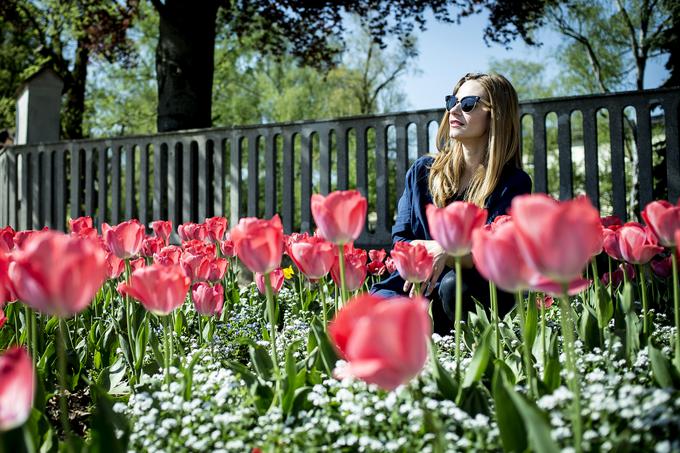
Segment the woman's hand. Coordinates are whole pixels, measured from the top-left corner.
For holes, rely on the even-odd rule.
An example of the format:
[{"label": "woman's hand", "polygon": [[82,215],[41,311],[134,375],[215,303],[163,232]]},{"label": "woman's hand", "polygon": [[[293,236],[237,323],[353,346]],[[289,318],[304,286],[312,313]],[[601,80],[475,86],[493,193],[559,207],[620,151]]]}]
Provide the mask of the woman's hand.
[{"label": "woman's hand", "polygon": [[[432,292],[438,279],[445,268],[448,256],[441,246],[435,240],[413,240],[411,244],[415,245],[420,244],[424,246],[433,258],[433,267],[432,272],[428,278],[421,285],[421,291],[424,296],[429,296]],[[412,297],[414,296],[414,288],[412,282],[405,282],[403,290]]]}]

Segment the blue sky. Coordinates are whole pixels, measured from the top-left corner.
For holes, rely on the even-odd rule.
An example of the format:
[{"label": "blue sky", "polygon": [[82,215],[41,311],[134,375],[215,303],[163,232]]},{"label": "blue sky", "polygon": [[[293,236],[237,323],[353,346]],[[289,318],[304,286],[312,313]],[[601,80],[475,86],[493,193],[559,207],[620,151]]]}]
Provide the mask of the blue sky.
[{"label": "blue sky", "polygon": [[[542,31],[539,36],[544,45],[540,48],[533,48],[526,45],[520,40],[514,42],[511,49],[507,50],[499,45],[485,46],[483,39],[483,30],[487,22],[487,16],[482,14],[462,19],[461,24],[443,24],[429,17],[427,31],[418,33],[419,56],[413,63],[421,74],[410,74],[402,77],[402,89],[408,95],[409,109],[423,109],[440,107],[443,102],[443,97],[451,91],[456,81],[467,72],[482,72],[488,70],[490,58],[526,58],[530,61],[549,61],[547,76],[553,75],[558,66],[550,61],[549,53],[563,37],[554,32]],[[655,88],[666,79],[668,74],[664,67],[666,57],[650,61],[646,70],[645,81],[646,88]]]}]

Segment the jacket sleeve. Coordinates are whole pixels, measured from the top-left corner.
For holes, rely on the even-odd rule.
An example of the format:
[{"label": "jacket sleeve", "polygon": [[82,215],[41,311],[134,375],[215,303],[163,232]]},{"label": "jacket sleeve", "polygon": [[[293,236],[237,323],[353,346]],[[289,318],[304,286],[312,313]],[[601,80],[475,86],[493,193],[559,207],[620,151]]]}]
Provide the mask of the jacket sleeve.
[{"label": "jacket sleeve", "polygon": [[423,165],[417,160],[407,172],[405,180],[404,191],[398,202],[396,219],[392,229],[392,237],[393,243],[400,241],[406,241],[410,242],[416,238],[413,231],[412,218],[415,185],[419,167]]},{"label": "jacket sleeve", "polygon": [[521,170],[517,170],[517,171],[500,190],[498,197],[489,208],[487,223],[491,222],[499,215],[507,214],[513,198],[518,195],[529,194],[532,190],[532,183],[531,179],[527,173]]}]

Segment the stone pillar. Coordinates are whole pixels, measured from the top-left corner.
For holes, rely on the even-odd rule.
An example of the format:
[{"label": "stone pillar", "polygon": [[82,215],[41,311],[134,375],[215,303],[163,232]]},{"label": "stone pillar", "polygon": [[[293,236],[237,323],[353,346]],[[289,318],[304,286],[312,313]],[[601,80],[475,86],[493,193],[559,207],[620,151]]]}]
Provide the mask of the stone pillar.
[{"label": "stone pillar", "polygon": [[36,144],[42,142],[53,142],[59,140],[61,99],[63,86],[63,81],[50,67],[44,67],[26,80],[17,92],[15,145]]}]

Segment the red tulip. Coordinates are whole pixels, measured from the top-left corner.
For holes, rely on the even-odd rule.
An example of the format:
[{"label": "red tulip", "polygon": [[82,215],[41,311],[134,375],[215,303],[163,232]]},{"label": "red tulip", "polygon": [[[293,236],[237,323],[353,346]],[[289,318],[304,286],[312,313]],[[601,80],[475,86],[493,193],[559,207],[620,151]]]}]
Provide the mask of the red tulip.
[{"label": "red tulip", "polygon": [[93,229],[93,219],[89,216],[84,216],[74,219],[68,219],[69,227],[70,231],[75,234],[78,234],[84,230]]},{"label": "red tulip", "polygon": [[231,257],[235,256],[234,247],[233,241],[232,241],[229,233],[227,233],[225,240],[221,241],[220,244],[220,249],[224,257]]},{"label": "red tulip", "polygon": [[32,360],[27,351],[21,347],[15,346],[5,351],[0,357],[0,432],[16,428],[24,424],[30,415],[33,402],[36,384],[36,377]]},{"label": "red tulip", "polygon": [[182,255],[182,249],[177,246],[171,245],[165,247],[153,256],[155,263],[165,265],[180,264],[180,260]]},{"label": "red tulip", "polygon": [[618,287],[624,280],[624,270],[629,280],[633,280],[635,278],[636,274],[634,266],[628,263],[622,263],[616,270],[610,273],[608,272],[603,275],[600,280],[604,285],[608,285],[611,281],[614,287]]},{"label": "red tulip", "polygon": [[223,217],[213,217],[205,220],[205,225],[208,238],[213,242],[218,243],[223,240],[225,233],[227,229],[228,223],[227,219]]},{"label": "red tulip", "polygon": [[[346,288],[347,291],[355,291],[362,287],[365,280],[367,272],[367,252],[362,249],[357,249],[351,244],[345,244],[344,249],[345,278]],[[341,285],[339,261],[336,251],[336,257],[330,272],[333,280],[339,287]]]},{"label": "red tulip", "polygon": [[15,249],[20,249],[37,233],[41,231],[47,231],[47,226],[42,230],[29,230],[17,231],[14,236],[13,241],[14,241]]},{"label": "red tulip", "polygon": [[328,274],[334,262],[336,253],[335,245],[319,237],[312,236],[298,241],[294,243],[290,246],[289,255],[300,271],[308,278],[313,281],[318,280]]},{"label": "red tulip", "polygon": [[283,229],[279,216],[275,215],[270,221],[256,218],[242,218],[236,227],[232,228],[231,235],[239,259],[254,273],[268,273],[280,266],[283,249]]},{"label": "red tulip", "polygon": [[9,276],[19,299],[36,310],[48,314],[63,317],[68,317],[79,312],[88,306],[106,278],[106,253],[91,240],[72,237],[53,231],[39,232],[31,240],[27,242],[22,250],[15,251],[9,269]]},{"label": "red tulip", "polygon": [[[276,294],[280,291],[285,279],[284,274],[281,268],[277,268],[270,272],[270,281],[273,293]],[[261,294],[266,295],[266,286],[264,278],[264,274],[259,273],[255,273],[254,278],[258,289]]]},{"label": "red tulip", "polygon": [[431,333],[431,322],[428,312],[428,302],[423,298],[409,299],[403,297],[387,299],[372,295],[361,295],[351,300],[337,314],[328,327],[329,334],[340,354],[348,363],[346,367],[335,371],[339,377],[351,375],[372,384],[376,384],[387,390],[392,390],[408,381],[420,372],[427,358],[428,344]]},{"label": "red tulip", "polygon": [[181,241],[183,242],[191,240],[204,241],[207,236],[207,232],[205,224],[199,224],[191,222],[187,222],[178,226],[178,233]]},{"label": "red tulip", "polygon": [[433,258],[429,253],[426,247],[421,244],[414,245],[408,242],[403,241],[399,241],[395,243],[391,252],[391,256],[401,277],[406,281],[417,283],[423,282],[432,274]]},{"label": "red tulip", "polygon": [[492,282],[505,291],[512,293],[529,288],[540,276],[536,270],[530,266],[522,256],[517,238],[517,230],[513,221],[502,223],[494,229],[477,229],[473,234],[472,258],[476,268],[483,277]]},{"label": "red tulip", "polygon": [[133,219],[121,223],[115,226],[110,226],[105,223],[102,226],[102,235],[110,251],[120,258],[125,259],[138,255],[141,249],[145,235],[144,228],[137,219]]},{"label": "red tulip", "polygon": [[[530,286],[532,290],[543,292],[547,294],[559,297],[563,295],[563,288],[562,283],[556,282],[544,277],[541,277]],[[587,289],[592,284],[592,280],[579,277],[567,283],[567,295],[572,296],[576,295]]]},{"label": "red tulip", "polygon": [[172,232],[172,221],[157,220],[152,222],[151,226],[154,232],[155,236],[163,240],[165,245],[167,245]]},{"label": "red tulip", "polygon": [[0,229],[0,253],[5,252],[9,252],[13,250],[15,244],[14,240],[15,232],[14,230],[10,225]]},{"label": "red tulip", "polygon": [[387,268],[385,263],[384,262],[376,261],[372,261],[368,263],[367,268],[367,272],[372,275],[376,276],[380,276],[384,273]]},{"label": "red tulip", "polygon": [[118,278],[125,269],[125,262],[112,253],[107,251],[105,264],[106,268],[106,272],[107,278],[112,279]]},{"label": "red tulip", "polygon": [[463,256],[469,254],[472,248],[472,234],[474,230],[480,228],[485,224],[487,217],[487,211],[471,203],[463,202],[454,202],[443,208],[438,208],[431,204],[427,206],[426,213],[430,234],[433,239],[449,254],[455,256]]},{"label": "red tulip", "polygon": [[336,244],[344,244],[354,241],[360,236],[366,220],[367,206],[367,200],[357,190],[335,191],[325,197],[319,194],[311,195],[311,211],[321,237]]},{"label": "red tulip", "polygon": [[672,247],[677,245],[674,235],[676,230],[680,229],[680,199],[679,204],[674,205],[667,201],[655,201],[648,204],[642,212],[642,216],[647,224],[652,230],[658,239],[659,243],[666,247]]},{"label": "red tulip", "polygon": [[186,297],[191,282],[178,265],[172,265],[166,266],[154,264],[131,273],[129,286],[126,282],[121,282],[118,286],[118,291],[123,295],[128,295],[140,301],[147,310],[158,315],[167,315],[176,308],[182,305]]},{"label": "red tulip", "polygon": [[601,224],[603,228],[607,228],[614,231],[623,226],[623,221],[618,217],[613,215],[611,216],[600,217]]},{"label": "red tulip", "polygon": [[645,264],[651,260],[657,254],[663,252],[663,248],[656,245],[656,239],[651,231],[646,229],[641,224],[634,222],[629,222],[615,232],[618,236],[621,253],[624,260],[633,264]]},{"label": "red tulip", "polygon": [[224,291],[222,285],[218,284],[212,287],[207,283],[202,282],[194,285],[192,289],[192,297],[196,311],[200,314],[206,316],[221,315],[223,307],[224,297]]},{"label": "red tulip", "polygon": [[205,242],[194,239],[188,241],[184,241],[182,244],[184,251],[195,255],[205,255],[216,256],[216,244],[212,243]]},{"label": "red tulip", "polygon": [[568,283],[580,277],[583,270],[593,255],[601,252],[603,240],[599,214],[585,196],[561,203],[544,194],[519,195],[512,200],[512,210],[521,252],[528,264],[547,278],[561,284]]},{"label": "red tulip", "polygon": [[658,277],[663,278],[669,278],[672,274],[672,263],[671,256],[667,256],[667,257],[659,259],[654,259],[650,261],[650,265],[653,271]]}]

